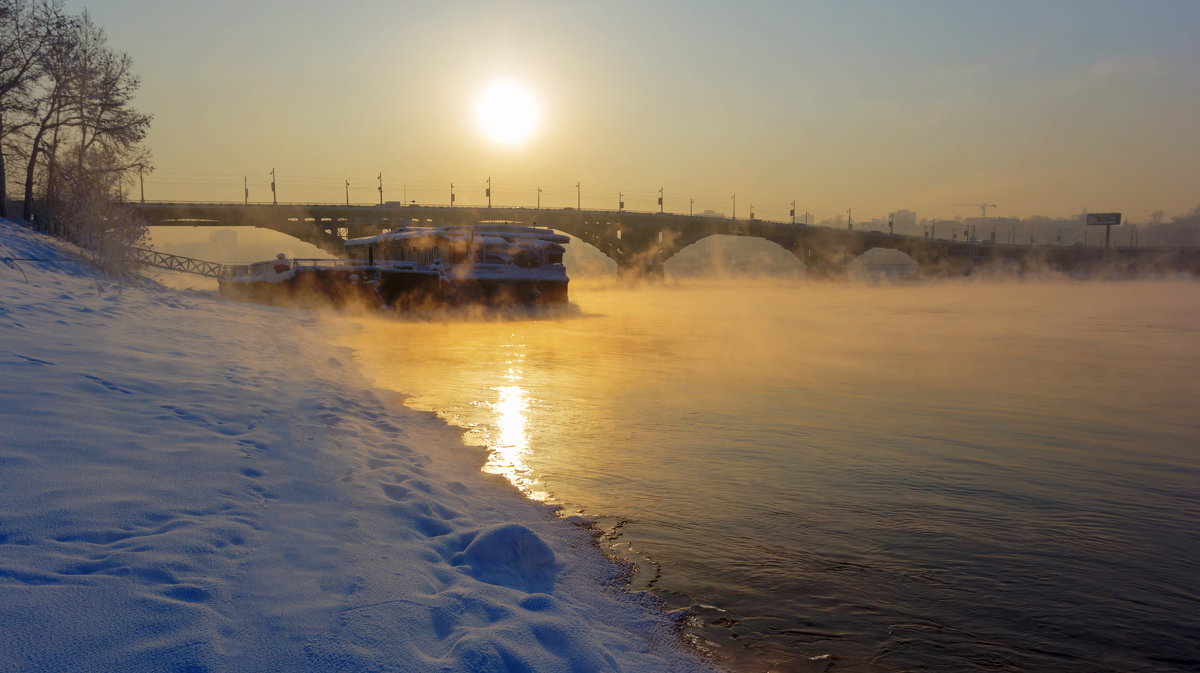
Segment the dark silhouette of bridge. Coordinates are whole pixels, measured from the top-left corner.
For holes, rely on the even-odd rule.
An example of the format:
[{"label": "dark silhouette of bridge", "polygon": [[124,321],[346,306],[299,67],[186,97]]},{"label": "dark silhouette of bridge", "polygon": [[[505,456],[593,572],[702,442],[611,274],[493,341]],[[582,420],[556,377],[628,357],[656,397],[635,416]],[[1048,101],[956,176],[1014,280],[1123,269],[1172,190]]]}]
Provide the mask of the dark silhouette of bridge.
[{"label": "dark silhouette of bridge", "polygon": [[389,204],[376,206],[311,204],[139,203],[129,204],[154,226],[220,225],[230,227],[251,226],[278,231],[317,246],[337,256],[344,255],[344,240],[408,226],[472,225],[484,221],[512,221],[560,230],[593,246],[615,261],[620,273],[661,275],[664,263],[685,247],[716,234],[755,237],[774,242],[804,262],[807,276],[826,277],[843,274],[848,263],[872,248],[896,249],[911,256],[928,275],[967,275],[992,267],[1017,272],[1048,270],[1083,273],[1130,274],[1148,272],[1182,272],[1200,275],[1200,249],[1111,248],[1008,245],[979,241],[950,241],[872,231],[856,231],[752,219],[620,211],[502,207],[480,208]]}]

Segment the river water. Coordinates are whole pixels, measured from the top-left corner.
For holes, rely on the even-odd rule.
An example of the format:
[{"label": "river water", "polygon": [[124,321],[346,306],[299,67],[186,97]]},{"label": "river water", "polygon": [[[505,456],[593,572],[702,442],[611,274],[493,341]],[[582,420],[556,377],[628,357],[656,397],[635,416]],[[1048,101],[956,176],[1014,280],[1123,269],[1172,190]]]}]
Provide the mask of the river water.
[{"label": "river water", "polygon": [[466,429],[467,441],[490,448],[489,470],[505,474],[528,494],[595,518],[606,532],[601,544],[638,564],[632,587],[658,592],[668,608],[693,608],[685,633],[735,671],[1200,671],[1200,283],[1181,281],[1112,282],[990,282],[870,286],[782,281],[730,281],[633,286],[573,284],[577,310],[566,315],[513,318],[448,316],[363,321],[362,331],[344,340],[374,382]]}]

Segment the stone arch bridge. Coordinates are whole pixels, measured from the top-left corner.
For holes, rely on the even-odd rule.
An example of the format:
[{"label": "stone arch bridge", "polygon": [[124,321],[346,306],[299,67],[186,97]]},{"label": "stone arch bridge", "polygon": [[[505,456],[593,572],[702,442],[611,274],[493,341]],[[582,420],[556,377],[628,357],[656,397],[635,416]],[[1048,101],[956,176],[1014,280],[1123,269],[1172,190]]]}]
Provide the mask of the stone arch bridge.
[{"label": "stone arch bridge", "polygon": [[502,207],[481,208],[385,204],[378,206],[309,204],[139,203],[129,204],[154,226],[245,226],[272,229],[310,243],[339,256],[344,254],[343,242],[348,238],[371,235],[404,226],[468,225],[491,220],[511,221],[555,229],[579,238],[614,260],[622,274],[662,274],[664,263],[683,248],[713,235],[755,236],[775,243],[802,260],[810,277],[837,276],[844,272],[848,263],[871,248],[890,248],[909,254],[928,275],[965,275],[993,266],[1021,272],[1043,269],[1071,272],[1132,273],[1142,271],[1185,272],[1200,276],[1200,249],[1099,248],[1046,246],[998,245],[982,242],[957,242],[872,231],[854,231],[779,222],[656,213]]}]

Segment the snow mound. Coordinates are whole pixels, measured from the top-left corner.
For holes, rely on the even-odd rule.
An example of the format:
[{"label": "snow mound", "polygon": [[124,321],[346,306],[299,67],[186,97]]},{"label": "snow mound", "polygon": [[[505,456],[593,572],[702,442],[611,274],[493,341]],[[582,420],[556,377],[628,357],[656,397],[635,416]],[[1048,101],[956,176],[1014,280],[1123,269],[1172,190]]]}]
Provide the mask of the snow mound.
[{"label": "snow mound", "polygon": [[521,524],[507,523],[488,527],[475,536],[463,551],[452,557],[452,564],[461,567],[478,580],[492,584],[521,589],[530,592],[543,592],[552,590],[557,567],[555,554],[538,535]]}]

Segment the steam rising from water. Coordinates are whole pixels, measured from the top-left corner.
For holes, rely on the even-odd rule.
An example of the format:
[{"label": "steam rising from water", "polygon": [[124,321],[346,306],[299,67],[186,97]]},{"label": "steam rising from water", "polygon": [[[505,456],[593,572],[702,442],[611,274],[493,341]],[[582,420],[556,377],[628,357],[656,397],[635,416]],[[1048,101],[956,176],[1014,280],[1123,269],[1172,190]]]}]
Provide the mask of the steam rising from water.
[{"label": "steam rising from water", "polygon": [[[1191,637],[1167,627],[1189,608],[1153,587],[1183,582],[1190,572],[1182,550],[1200,543],[1194,476],[1200,472],[1193,413],[1200,396],[1200,282],[957,282],[872,286],[782,281],[704,283],[670,280],[637,288],[572,281],[579,316],[481,320],[365,321],[362,333],[346,340],[375,380],[467,429],[468,441],[490,447],[489,469],[503,472],[525,491],[612,522],[625,519],[615,549],[645,562],[635,586],[659,590],[673,608],[707,602],[699,634],[748,659],[732,665],[758,672],[781,661],[837,661],[837,670],[959,669],[982,665],[1000,647],[1014,669],[1148,668],[1143,652],[1168,650]],[[1111,638],[1116,623],[1129,638]]]}]

